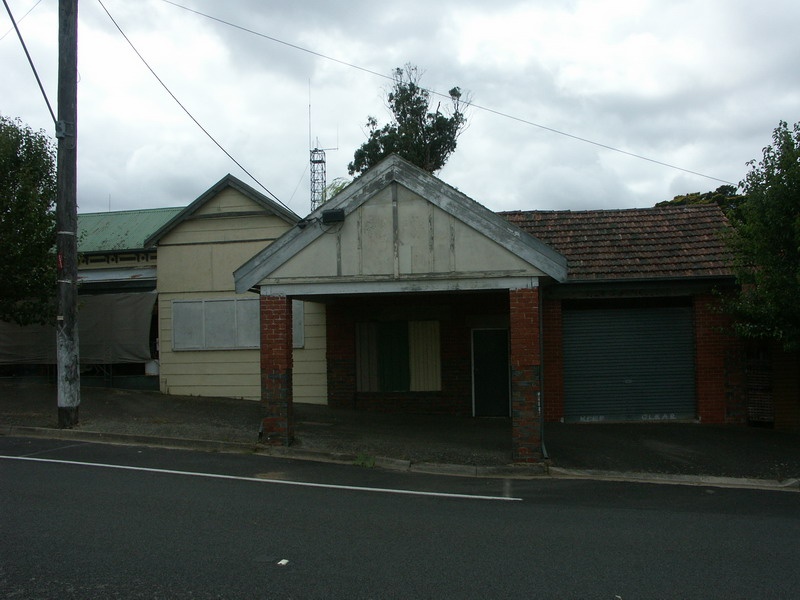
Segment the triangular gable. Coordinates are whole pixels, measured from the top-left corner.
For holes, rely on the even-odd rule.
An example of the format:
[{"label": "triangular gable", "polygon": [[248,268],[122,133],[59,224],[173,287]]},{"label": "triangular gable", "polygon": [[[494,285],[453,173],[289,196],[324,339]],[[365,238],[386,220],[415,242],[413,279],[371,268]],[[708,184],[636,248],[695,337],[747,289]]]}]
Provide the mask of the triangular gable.
[{"label": "triangular gable", "polygon": [[[342,285],[358,281],[406,281],[405,289],[413,289],[414,281],[423,282],[435,278],[456,281],[466,278],[487,280],[491,278],[548,276],[559,281],[566,280],[566,259],[551,248],[440,180],[393,154],[382,161],[234,272],[236,290],[240,293],[262,284],[297,283],[303,278],[304,287],[335,281]],[[329,211],[341,211],[344,222],[324,223]],[[450,289],[461,289],[456,282]],[[448,259],[448,254],[463,253]]]},{"label": "triangular gable", "polygon": [[179,225],[203,209],[205,205],[227,188],[232,188],[239,192],[264,210],[267,214],[273,214],[289,224],[293,225],[300,220],[298,215],[278,204],[232,175],[228,174],[210,188],[150,236],[145,242],[146,247],[155,246],[167,234]]}]

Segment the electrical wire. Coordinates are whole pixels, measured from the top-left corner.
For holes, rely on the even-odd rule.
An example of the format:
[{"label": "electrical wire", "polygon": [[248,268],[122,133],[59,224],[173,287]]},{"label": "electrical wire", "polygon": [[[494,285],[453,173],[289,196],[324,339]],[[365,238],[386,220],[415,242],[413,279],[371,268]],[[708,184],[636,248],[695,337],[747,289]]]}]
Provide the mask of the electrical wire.
[{"label": "electrical wire", "polygon": [[205,18],[225,25],[288,47],[297,50],[364,72],[374,76],[392,80],[391,76],[385,75],[358,65],[341,60],[279,39],[208,14],[177,3],[171,0],[162,0],[163,2]]},{"label": "electrical wire", "polygon": [[[3,0],[3,4],[4,4],[8,13],[9,17],[18,36],[26,56],[37,82],[54,124],[57,123],[57,119],[51,105],[42,83],[27,47],[9,6],[7,0]],[[35,6],[26,13],[27,15]]]},{"label": "electrical wire", "polygon": [[[598,147],[616,152],[621,154],[694,175],[730,185],[738,185],[736,183],[701,173],[631,152],[572,134],[543,125],[518,117],[489,108],[471,104],[469,105],[473,107],[506,118],[531,126],[535,127],[582,142],[594,145]],[[445,95],[434,92],[438,95],[443,96]]]},{"label": "electrical wire", "polygon": [[131,41],[111,14],[101,0],[98,0],[98,2],[116,28],[142,62],[159,83],[185,113],[216,146],[232,161],[271,197],[282,206],[291,212],[294,212],[265,186],[211,135],[180,101],[153,69]]},{"label": "electrical wire", "polygon": [[[491,108],[470,103],[470,107],[559,135],[638,159],[669,168],[712,180],[732,185],[737,185],[732,182],[648,157],[547,126]],[[171,0],[161,0],[166,3],[202,17],[250,34],[312,55],[351,68],[385,79],[394,80],[391,76],[383,74],[361,66],[341,60],[304,47],[276,38],[180,4]],[[430,94],[448,99],[451,95],[424,88]]]},{"label": "electrical wire", "polygon": [[[17,23],[22,23],[23,20],[40,4],[42,0],[37,0],[37,2],[21,17]],[[11,33],[15,29],[13,26],[7,30],[1,37],[0,35],[0,42],[7,37],[9,33]]]}]

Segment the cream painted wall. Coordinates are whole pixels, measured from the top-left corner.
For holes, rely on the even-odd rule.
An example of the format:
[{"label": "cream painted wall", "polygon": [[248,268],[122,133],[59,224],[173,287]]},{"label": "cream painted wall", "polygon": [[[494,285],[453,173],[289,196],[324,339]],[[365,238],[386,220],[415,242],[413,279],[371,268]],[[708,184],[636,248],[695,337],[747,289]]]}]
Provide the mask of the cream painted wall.
[{"label": "cream painted wall", "polygon": [[353,280],[378,276],[449,275],[460,277],[503,276],[542,276],[541,271],[488,237],[399,184],[397,190],[397,214],[393,205],[391,187],[387,187],[357,209],[340,225],[330,226],[330,231],[316,239],[264,279],[265,283],[312,281],[322,278],[349,277]]},{"label": "cream painted wall", "polygon": [[206,292],[202,293],[159,293],[159,312],[160,388],[163,393],[179,395],[216,396],[243,398],[254,400],[260,400],[260,362],[259,349],[207,351],[172,351],[172,300],[227,298],[236,296],[229,292],[217,293]]},{"label": "cream painted wall", "polygon": [[[237,191],[228,188],[210,200],[190,218],[180,223],[160,241],[158,249],[160,388],[163,393],[185,395],[238,397],[254,400],[260,400],[260,359],[258,349],[198,351],[173,351],[172,346],[172,302],[182,300],[254,297],[252,293],[238,295],[234,293],[233,271],[288,229],[290,225],[276,216],[264,214],[262,207]],[[305,303],[305,345],[294,351],[294,375],[295,399],[299,402],[327,403],[327,373],[325,351],[325,306]]]},{"label": "cream painted wall", "polygon": [[327,404],[326,314],[324,304],[305,302],[304,307],[304,348],[294,348],[293,355],[293,393],[294,401],[315,404]]}]

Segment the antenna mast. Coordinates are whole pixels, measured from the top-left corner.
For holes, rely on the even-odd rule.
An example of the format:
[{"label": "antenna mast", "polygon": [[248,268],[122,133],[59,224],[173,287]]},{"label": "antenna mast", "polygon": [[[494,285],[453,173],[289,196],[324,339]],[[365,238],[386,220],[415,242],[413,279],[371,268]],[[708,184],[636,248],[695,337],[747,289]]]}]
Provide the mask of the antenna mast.
[{"label": "antenna mast", "polygon": [[[311,210],[312,212],[325,203],[327,199],[326,194],[326,158],[325,149],[320,148],[318,138],[315,147],[311,149],[312,140],[311,95],[311,84],[309,79],[309,137],[310,159],[310,184]],[[338,129],[337,132],[337,148],[328,148],[328,150],[338,150]]]},{"label": "antenna mast", "polygon": [[310,179],[311,210],[312,212],[325,203],[326,178],[326,158],[325,151],[318,147],[310,150]]}]

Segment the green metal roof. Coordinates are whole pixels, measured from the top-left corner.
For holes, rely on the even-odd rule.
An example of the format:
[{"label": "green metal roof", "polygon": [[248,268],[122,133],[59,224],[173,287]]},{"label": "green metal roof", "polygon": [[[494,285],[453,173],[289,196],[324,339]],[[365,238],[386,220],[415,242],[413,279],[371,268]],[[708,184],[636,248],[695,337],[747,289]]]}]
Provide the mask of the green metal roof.
[{"label": "green metal roof", "polygon": [[83,253],[90,252],[102,252],[132,250],[142,250],[146,239],[181,212],[185,208],[177,207],[94,213],[78,214],[78,251]]}]

